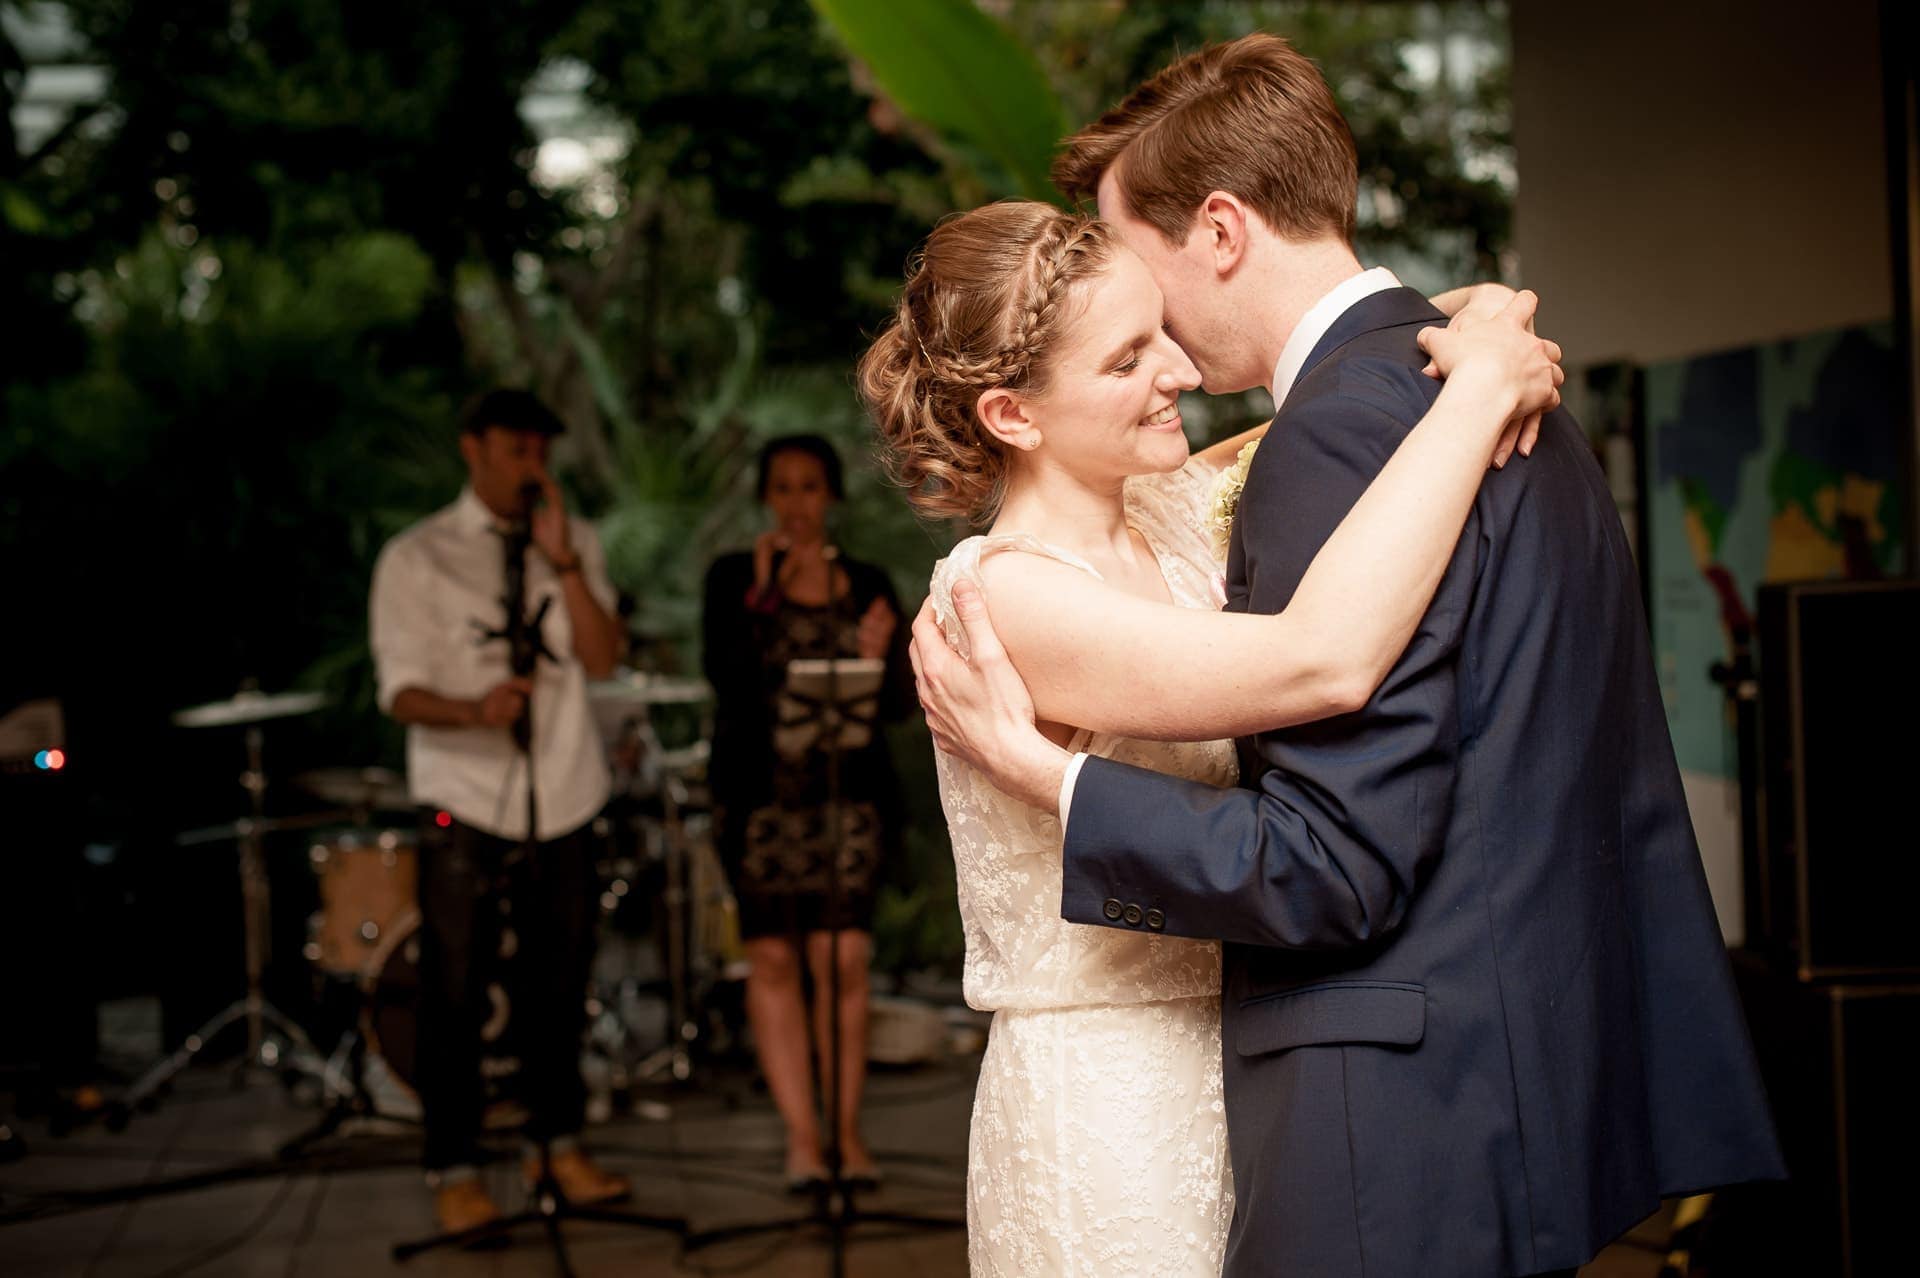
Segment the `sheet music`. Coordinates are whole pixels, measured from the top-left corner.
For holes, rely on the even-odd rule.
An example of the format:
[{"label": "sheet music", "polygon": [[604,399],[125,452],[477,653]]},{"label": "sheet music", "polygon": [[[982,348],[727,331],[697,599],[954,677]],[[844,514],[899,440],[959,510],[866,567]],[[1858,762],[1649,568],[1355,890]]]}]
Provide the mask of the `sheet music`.
[{"label": "sheet music", "polygon": [[783,757],[799,758],[836,730],[842,750],[858,750],[871,742],[886,663],[878,659],[807,659],[789,661],[786,680],[777,698],[774,746]]}]

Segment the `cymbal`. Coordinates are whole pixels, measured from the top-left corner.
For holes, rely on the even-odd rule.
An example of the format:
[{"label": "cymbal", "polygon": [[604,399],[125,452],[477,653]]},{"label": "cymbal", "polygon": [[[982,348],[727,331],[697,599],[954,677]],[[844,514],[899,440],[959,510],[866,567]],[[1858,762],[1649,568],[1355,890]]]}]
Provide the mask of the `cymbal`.
[{"label": "cymbal", "polygon": [[384,810],[401,810],[413,807],[406,779],[393,771],[378,767],[332,767],[312,770],[298,774],[291,780],[296,787],[319,798],[345,807]]},{"label": "cymbal", "polygon": [[175,846],[190,846],[239,840],[256,833],[263,834],[340,825],[351,814],[335,811],[254,820],[247,817],[182,832],[173,837]]},{"label": "cymbal", "polygon": [[231,698],[178,711],[171,716],[173,724],[188,728],[242,725],[310,713],[326,704],[327,698],[319,692],[295,692],[268,694],[256,691],[241,691]]},{"label": "cymbal", "polygon": [[672,704],[697,704],[713,699],[713,689],[706,681],[687,677],[633,673],[593,682],[588,685],[589,699],[595,703],[637,706]]}]

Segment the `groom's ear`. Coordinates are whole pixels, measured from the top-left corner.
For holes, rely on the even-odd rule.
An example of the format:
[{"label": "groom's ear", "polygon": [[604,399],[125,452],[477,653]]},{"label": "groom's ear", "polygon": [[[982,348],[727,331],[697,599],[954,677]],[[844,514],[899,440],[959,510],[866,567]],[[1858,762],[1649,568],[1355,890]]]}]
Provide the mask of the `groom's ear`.
[{"label": "groom's ear", "polygon": [[983,392],[976,402],[976,416],[989,434],[1011,448],[1022,448],[1022,440],[1033,433],[1033,423],[1026,411],[1026,405],[1017,393],[1001,386]]},{"label": "groom's ear", "polygon": [[1214,271],[1223,278],[1232,274],[1246,256],[1251,225],[1248,208],[1240,198],[1229,192],[1217,190],[1210,193],[1202,205],[1195,229],[1207,235]]}]

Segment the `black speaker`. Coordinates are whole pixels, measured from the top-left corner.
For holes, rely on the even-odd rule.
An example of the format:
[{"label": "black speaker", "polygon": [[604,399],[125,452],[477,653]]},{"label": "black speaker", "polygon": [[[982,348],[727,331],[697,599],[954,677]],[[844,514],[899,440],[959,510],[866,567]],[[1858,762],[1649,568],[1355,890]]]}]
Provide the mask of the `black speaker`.
[{"label": "black speaker", "polygon": [[1759,822],[1748,874],[1750,945],[1763,949],[1804,980],[1920,974],[1920,826],[1914,815],[1920,721],[1920,581],[1792,583],[1762,586],[1759,593]]},{"label": "black speaker", "polygon": [[1836,1275],[1845,1278],[1915,1272],[1912,1215],[1920,1196],[1920,1087],[1915,1086],[1911,1044],[1920,1033],[1920,983],[1804,983],[1755,954],[1735,954],[1734,967],[1792,1178],[1784,1185],[1748,1189],[1763,1210],[1747,1210],[1738,1232],[1738,1249],[1755,1257],[1752,1265],[1728,1264],[1726,1272]]}]

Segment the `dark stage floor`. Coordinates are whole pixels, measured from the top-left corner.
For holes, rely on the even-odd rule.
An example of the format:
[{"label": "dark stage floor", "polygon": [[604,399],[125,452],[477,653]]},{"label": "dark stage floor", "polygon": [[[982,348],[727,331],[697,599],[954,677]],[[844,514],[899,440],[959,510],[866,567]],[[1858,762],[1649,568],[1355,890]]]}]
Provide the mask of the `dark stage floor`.
[{"label": "dark stage floor", "polygon": [[[95,1125],[56,1139],[41,1122],[23,1126],[29,1155],[0,1169],[0,1271],[12,1278],[303,1278],[384,1273],[499,1278],[553,1274],[553,1260],[537,1230],[527,1230],[508,1248],[484,1252],[438,1252],[395,1266],[387,1248],[431,1229],[428,1195],[415,1164],[417,1144],[406,1128],[366,1126],[318,1147],[307,1160],[281,1170],[267,1162],[279,1145],[311,1124],[315,1115],[268,1078],[236,1090],[230,1070],[208,1065],[186,1073],[167,1102],[117,1135]],[[591,1127],[588,1146],[636,1181],[633,1211],[686,1217],[696,1230],[791,1214],[803,1206],[782,1193],[779,1131],[770,1106],[745,1077],[730,1077],[676,1093],[655,1093],[672,1111],[667,1119],[618,1118]],[[888,1176],[885,1189],[865,1201],[874,1209],[960,1217],[964,1212],[962,1163],[976,1057],[908,1070],[878,1072],[872,1080],[867,1132]],[[669,1235],[579,1223],[566,1228],[576,1271],[585,1275],[827,1275],[829,1259],[822,1232],[812,1231],[731,1242],[682,1258]],[[967,1272],[961,1231],[911,1233],[875,1222],[855,1229],[846,1272],[856,1278],[955,1278]],[[1657,1220],[1583,1271],[1583,1278],[1652,1278],[1659,1268]],[[485,1171],[497,1197],[510,1210],[522,1204],[515,1161],[503,1159]],[[233,1167],[254,1173],[231,1184],[200,1184],[195,1179]]]},{"label": "dark stage floor", "polygon": [[[417,1142],[406,1130],[368,1125],[322,1145],[284,1171],[265,1163],[281,1143],[306,1128],[315,1117],[269,1079],[235,1091],[228,1071],[207,1066],[184,1074],[170,1100],[117,1135],[96,1127],[53,1139],[42,1124],[25,1124],[28,1157],[0,1169],[0,1271],[12,1278],[120,1278],[357,1275],[378,1272],[473,1276],[546,1275],[556,1271],[540,1231],[529,1228],[506,1250],[423,1254],[399,1268],[388,1257],[389,1244],[431,1231],[429,1196],[417,1167]],[[731,1078],[724,1086],[659,1095],[673,1113],[664,1121],[620,1117],[591,1127],[587,1145],[637,1184],[630,1210],[684,1218],[697,1230],[795,1214],[806,1205],[783,1194],[778,1125],[766,1100]],[[958,1218],[964,1213],[962,1156],[974,1061],[875,1075],[867,1127],[888,1179],[882,1191],[861,1200],[871,1209]],[[580,1275],[790,1275],[829,1271],[823,1231],[811,1230],[719,1244],[681,1260],[672,1235],[585,1223],[566,1226],[572,1258]],[[964,1236],[959,1230],[910,1233],[878,1223],[858,1226],[849,1249],[848,1274],[945,1278],[966,1273]],[[516,1159],[502,1159],[484,1172],[497,1200],[510,1211],[523,1204]],[[250,1166],[256,1173],[235,1183],[200,1186],[195,1178],[221,1169]],[[101,1201],[121,1187],[140,1187],[133,1201]]]}]

